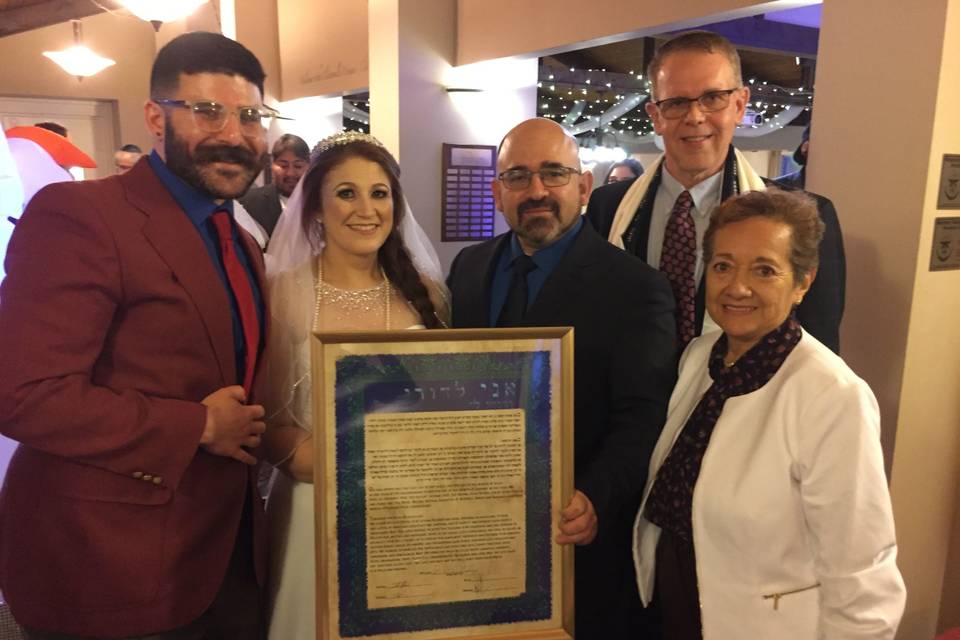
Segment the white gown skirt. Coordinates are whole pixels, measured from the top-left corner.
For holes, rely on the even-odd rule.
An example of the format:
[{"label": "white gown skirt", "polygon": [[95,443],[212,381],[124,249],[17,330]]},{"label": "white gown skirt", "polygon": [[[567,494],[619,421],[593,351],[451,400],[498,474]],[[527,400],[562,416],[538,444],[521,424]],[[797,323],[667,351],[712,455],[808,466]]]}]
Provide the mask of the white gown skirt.
[{"label": "white gown skirt", "polygon": [[270,552],[267,597],[267,610],[270,614],[268,640],[315,640],[315,568],[314,525],[314,487],[312,483],[297,482],[282,472],[276,471],[267,504],[267,515],[270,539]]}]

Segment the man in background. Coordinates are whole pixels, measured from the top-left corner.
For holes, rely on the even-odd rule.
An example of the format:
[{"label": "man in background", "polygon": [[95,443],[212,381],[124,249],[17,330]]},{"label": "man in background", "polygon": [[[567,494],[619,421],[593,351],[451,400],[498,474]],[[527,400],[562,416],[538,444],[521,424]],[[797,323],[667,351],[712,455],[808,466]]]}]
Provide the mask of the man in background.
[{"label": "man in background", "polygon": [[126,144],[114,154],[115,164],[115,173],[119,175],[127,172],[133,167],[142,155],[142,151],[140,147],[134,144]]},{"label": "man in background", "polygon": [[301,138],[292,134],[284,134],[274,144],[271,154],[272,183],[263,187],[251,189],[240,201],[256,222],[265,230],[267,235],[272,235],[278,219],[295,187],[309,165],[310,152],[307,143]]},{"label": "man in background", "polygon": [[808,124],[803,130],[801,143],[798,146],[793,155],[793,159],[796,164],[800,165],[800,169],[794,172],[783,175],[776,179],[777,184],[787,189],[805,189],[805,174],[808,155],[809,145],[810,126]]},{"label": "man in background", "polygon": [[57,123],[47,121],[49,122],[43,122],[35,123],[34,126],[50,131],[59,135],[65,138],[69,138],[67,128]]}]

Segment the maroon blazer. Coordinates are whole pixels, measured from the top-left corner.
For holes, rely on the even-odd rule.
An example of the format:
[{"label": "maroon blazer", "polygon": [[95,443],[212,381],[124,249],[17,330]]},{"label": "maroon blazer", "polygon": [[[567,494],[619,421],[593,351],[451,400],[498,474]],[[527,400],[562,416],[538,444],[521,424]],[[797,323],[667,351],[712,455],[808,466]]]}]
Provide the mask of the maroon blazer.
[{"label": "maroon blazer", "polygon": [[[207,413],[200,401],[216,389],[237,383],[229,299],[197,230],[143,159],[126,175],[93,181],[50,185],[33,197],[8,246],[5,281],[0,289],[0,433],[21,442],[11,461],[0,498],[0,587],[20,625],[68,634],[103,637],[139,636],[181,626],[198,617],[211,603],[224,577],[253,475],[246,465],[197,448]],[[254,541],[257,574],[262,582],[265,551],[261,502],[254,499]],[[250,262],[263,289],[263,259],[252,237],[241,231]]]}]

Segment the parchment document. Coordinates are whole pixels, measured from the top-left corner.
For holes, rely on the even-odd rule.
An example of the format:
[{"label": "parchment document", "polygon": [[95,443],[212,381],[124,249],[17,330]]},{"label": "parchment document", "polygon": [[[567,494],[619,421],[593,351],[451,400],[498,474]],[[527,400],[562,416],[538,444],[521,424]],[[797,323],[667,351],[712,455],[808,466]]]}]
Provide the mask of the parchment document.
[{"label": "parchment document", "polygon": [[514,597],[525,592],[526,561],[525,466],[524,410],[506,410],[421,412],[366,415],[365,425],[365,494],[366,498],[367,600],[369,609]]}]

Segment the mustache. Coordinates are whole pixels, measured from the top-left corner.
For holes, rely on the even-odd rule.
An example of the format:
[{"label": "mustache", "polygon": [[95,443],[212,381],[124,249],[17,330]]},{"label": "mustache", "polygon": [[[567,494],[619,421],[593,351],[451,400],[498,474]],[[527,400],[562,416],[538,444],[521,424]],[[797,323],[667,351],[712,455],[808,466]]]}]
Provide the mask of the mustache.
[{"label": "mustache", "polygon": [[224,145],[207,145],[197,147],[194,154],[194,159],[196,164],[208,164],[218,162],[223,162],[237,164],[254,171],[261,169],[261,163],[259,158],[252,152],[242,147],[236,147]]},{"label": "mustache", "polygon": [[524,201],[518,205],[517,210],[518,216],[522,216],[526,212],[531,209],[536,209],[549,207],[555,216],[559,216],[560,207],[556,200],[548,196],[538,200],[530,199]]}]

